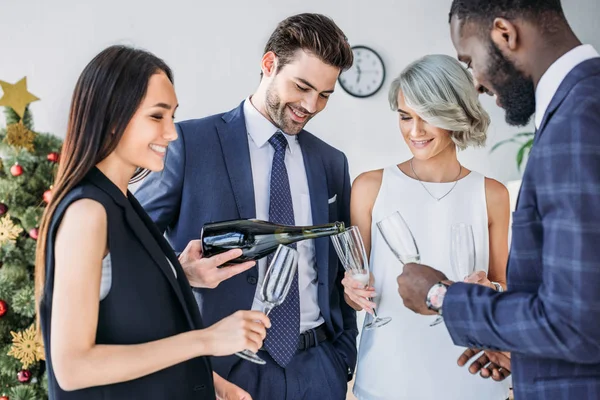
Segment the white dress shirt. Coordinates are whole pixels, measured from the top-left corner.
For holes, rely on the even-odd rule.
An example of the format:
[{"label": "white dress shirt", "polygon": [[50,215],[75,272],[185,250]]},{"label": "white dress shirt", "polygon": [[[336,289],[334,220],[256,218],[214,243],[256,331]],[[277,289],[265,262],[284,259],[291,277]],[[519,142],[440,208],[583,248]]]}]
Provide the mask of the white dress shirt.
[{"label": "white dress shirt", "polygon": [[[274,150],[268,141],[279,129],[260,113],[252,104],[250,98],[246,98],[243,108],[246,126],[247,130],[255,198],[256,219],[269,221],[270,187],[270,181]],[[297,248],[299,254],[298,271],[298,278],[300,302],[300,333],[320,325],[324,320],[320,314],[320,309],[318,303],[318,287],[315,254],[313,240],[306,240],[298,243]],[[309,188],[301,149],[297,136],[284,134],[289,143],[286,150],[285,165],[288,173],[294,213],[295,225],[300,226],[312,225],[312,219]],[[266,257],[258,261],[258,273],[257,293],[261,286],[266,268]],[[257,308],[259,301],[255,296],[253,308]]]},{"label": "white dress shirt", "polygon": [[580,45],[566,53],[554,62],[543,75],[537,85],[535,94],[536,100],[535,125],[536,129],[540,127],[542,121],[548,107],[552,99],[556,93],[560,85],[571,70],[581,63],[593,58],[600,57],[597,51],[590,45]]}]

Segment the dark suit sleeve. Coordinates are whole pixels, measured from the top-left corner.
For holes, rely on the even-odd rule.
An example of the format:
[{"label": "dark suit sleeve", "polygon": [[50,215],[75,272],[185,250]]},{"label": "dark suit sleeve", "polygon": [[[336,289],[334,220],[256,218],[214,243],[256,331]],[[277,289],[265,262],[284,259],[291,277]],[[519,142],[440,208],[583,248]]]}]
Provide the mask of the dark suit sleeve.
[{"label": "dark suit sleeve", "polygon": [[135,196],[145,210],[163,233],[175,222],[179,215],[179,211],[181,202],[183,181],[184,177],[185,155],[185,148],[182,127],[176,123],[178,138],[169,144],[165,160],[164,171],[151,173],[143,182],[135,192]]},{"label": "dark suit sleeve", "polygon": [[[518,254],[510,254],[518,259],[519,267],[539,268],[538,264],[528,263],[527,258],[541,253],[542,283],[536,293],[516,292],[497,293],[480,285],[454,284],[449,289],[443,305],[444,320],[456,345],[473,346],[510,351],[529,356],[556,359],[579,363],[593,364],[600,363],[600,236],[600,106],[597,90],[580,93],[566,101],[552,118],[532,151],[529,162],[534,164],[533,176],[537,206],[516,210],[513,226],[513,249],[518,245]],[[517,229],[535,233],[535,238],[543,238],[542,248],[525,235],[520,235],[524,242],[514,243]]]},{"label": "dark suit sleeve", "polygon": [[[344,332],[333,344],[337,351],[344,359],[349,368],[349,373],[348,380],[351,380],[355,366],[357,357],[357,353],[356,338],[358,334],[356,319],[356,312],[345,302],[344,295],[344,289],[341,282],[344,276],[344,268],[338,260],[338,275],[336,280],[336,284],[344,325]],[[350,227],[350,201],[351,183],[349,174],[348,161],[344,154],[344,185],[340,204],[341,216],[346,227]]]}]

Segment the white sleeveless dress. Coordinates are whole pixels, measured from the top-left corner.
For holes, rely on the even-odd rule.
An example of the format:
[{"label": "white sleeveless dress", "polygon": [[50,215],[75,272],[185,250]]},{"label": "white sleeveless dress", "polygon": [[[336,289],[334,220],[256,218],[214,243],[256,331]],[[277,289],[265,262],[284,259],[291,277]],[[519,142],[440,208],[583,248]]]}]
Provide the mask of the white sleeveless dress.
[{"label": "white sleeveless dress", "polygon": [[[488,271],[489,257],[489,237],[484,175],[474,172],[459,180],[452,192],[439,201],[432,198],[416,179],[409,178],[395,165],[384,169],[381,187],[374,206],[372,216],[370,263],[375,280],[377,310],[379,315],[392,317],[392,321],[386,326],[371,330],[362,330],[354,392],[359,400],[427,399],[472,400],[504,400],[508,398],[509,382],[498,382],[471,375],[466,368],[457,366],[456,361],[465,349],[454,345],[444,323],[432,327],[428,326],[437,317],[419,315],[405,308],[397,291],[396,277],[401,273],[402,266],[389,249],[375,224],[396,211],[400,212],[411,229],[419,248],[422,263],[439,269],[451,279],[456,280],[450,264],[450,228],[453,223],[466,223],[472,225],[476,250],[476,270]],[[454,183],[423,183],[433,195],[439,198],[449,191]],[[364,322],[369,322],[372,317],[368,315]]]}]

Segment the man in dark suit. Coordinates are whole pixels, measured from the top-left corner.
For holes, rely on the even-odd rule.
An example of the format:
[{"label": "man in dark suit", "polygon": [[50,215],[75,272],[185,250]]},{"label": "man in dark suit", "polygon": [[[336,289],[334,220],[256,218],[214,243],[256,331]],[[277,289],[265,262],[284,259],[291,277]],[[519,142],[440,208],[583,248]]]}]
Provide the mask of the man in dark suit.
[{"label": "man in dark suit", "polygon": [[[600,201],[600,59],[596,50],[588,45],[582,45],[568,25],[559,0],[454,0],[450,15],[451,36],[459,58],[472,69],[480,90],[496,96],[498,104],[505,109],[507,123],[524,126],[535,112],[536,131],[513,220],[512,244],[508,267],[508,291],[500,294],[484,286],[450,282],[438,270],[415,264],[407,265],[398,280],[400,294],[406,306],[421,314],[442,313],[451,338],[458,345],[511,353],[516,399],[597,399],[600,395],[600,215],[597,209]],[[496,352],[494,359],[508,367],[508,359]],[[481,361],[484,365],[489,361],[485,355]]]},{"label": "man in dark suit", "polygon": [[[150,175],[135,194],[141,204],[166,235],[175,250],[183,253],[180,258],[192,285],[204,322],[209,325],[238,310],[251,308],[266,267],[266,259],[260,260],[256,268],[242,267],[231,271],[201,264],[198,239],[203,223],[242,218],[256,218],[289,225],[316,225],[339,221],[349,224],[350,179],[345,155],[303,129],[306,123],[325,108],[340,73],[353,64],[352,51],[343,33],[330,18],[316,14],[299,14],[279,23],[266,45],[261,64],[261,82],[255,93],[229,112],[177,124],[179,139],[168,147],[164,172]],[[212,365],[217,373],[246,390],[256,399],[345,399],[347,388],[356,360],[356,315],[345,303],[341,283],[343,271],[328,238],[298,243],[299,261],[298,275],[284,303],[269,314],[272,325],[259,356],[268,362],[262,367],[235,356],[213,358]]]}]

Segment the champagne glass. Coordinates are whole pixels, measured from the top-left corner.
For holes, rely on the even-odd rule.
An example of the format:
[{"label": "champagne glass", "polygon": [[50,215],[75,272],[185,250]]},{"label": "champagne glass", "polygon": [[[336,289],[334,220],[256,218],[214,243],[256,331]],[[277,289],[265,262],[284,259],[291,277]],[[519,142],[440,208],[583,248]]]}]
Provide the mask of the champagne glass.
[{"label": "champagne glass", "polygon": [[409,263],[420,263],[420,253],[411,231],[406,222],[398,211],[397,211],[377,223],[378,228],[388,246],[402,265]]},{"label": "champagne glass", "polygon": [[[377,223],[377,226],[385,241],[398,260],[404,265],[408,263],[420,263],[420,254],[414,237],[407,223],[398,211],[397,211]],[[429,326],[433,326],[437,325],[443,321],[443,317],[439,316]]]},{"label": "champagne glass", "polygon": [[474,237],[471,225],[463,223],[458,223],[451,226],[451,255],[450,259],[454,274],[458,281],[464,281],[464,279],[475,271],[476,257],[474,241]]},{"label": "champagne glass", "polygon": [[[260,301],[260,311],[268,315],[274,307],[282,304],[288,293],[297,270],[298,262],[298,252],[293,248],[283,245],[279,245],[265,273],[263,283],[258,293],[258,298]],[[266,362],[255,353],[246,349],[246,350],[236,353],[239,357],[258,364],[264,365]]]},{"label": "champagne glass", "polygon": [[[367,288],[370,278],[369,265],[361,235],[358,227],[353,226],[338,235],[330,236],[337,254],[345,269],[351,274],[352,278],[362,283]],[[374,319],[363,327],[367,330],[377,328],[385,325],[391,321],[391,317],[378,317],[375,307],[373,309]]]}]

